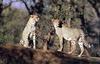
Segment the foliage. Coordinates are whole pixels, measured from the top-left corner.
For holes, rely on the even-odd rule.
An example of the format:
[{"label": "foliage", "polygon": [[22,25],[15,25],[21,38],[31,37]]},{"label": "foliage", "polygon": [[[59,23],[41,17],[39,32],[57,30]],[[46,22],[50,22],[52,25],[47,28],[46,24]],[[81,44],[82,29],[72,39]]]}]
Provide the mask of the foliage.
[{"label": "foliage", "polygon": [[[7,7],[2,9],[2,13],[0,13],[0,44],[4,43],[5,42],[13,42],[18,43],[21,37],[21,34],[27,22],[29,17],[28,15],[32,13],[32,10],[36,10],[37,14],[39,11],[39,10],[43,12],[39,13],[40,20],[39,21],[36,25],[37,29],[37,46],[38,48],[42,48],[43,46],[44,40],[43,42],[44,35],[45,37],[48,33],[49,32],[53,31],[55,32],[54,28],[51,22],[51,19],[54,18],[58,18],[62,20],[66,20],[66,23],[70,18],[71,20],[71,26],[73,27],[82,28],[86,34],[86,35],[88,42],[92,43],[93,45],[93,50],[92,48],[93,53],[95,53],[95,57],[96,56],[96,52],[93,51],[96,50],[97,52],[100,48],[99,43],[100,45],[100,29],[99,31],[100,27],[100,19],[98,18],[100,18],[99,14],[100,16],[99,8],[100,8],[99,4],[100,4],[99,0],[36,0],[40,2],[35,2],[35,0],[16,0],[22,2],[25,4],[27,11],[16,9],[12,9],[11,6],[7,6]],[[58,41],[59,43],[59,40],[56,34],[53,34],[54,38],[51,39],[50,44],[54,44],[52,46],[50,45],[49,47],[54,49],[54,50],[58,48],[59,46]],[[64,45],[65,47],[64,52],[68,47],[66,45]],[[100,57],[100,54],[98,54],[99,55]],[[30,3],[32,4],[29,4]]]},{"label": "foliage", "polygon": [[22,19],[24,19],[28,20],[28,16],[27,18],[28,14],[27,15],[26,11],[24,12],[21,10],[14,10],[9,7],[10,8],[8,8],[4,10],[3,10],[2,14],[3,16],[3,21],[2,19],[3,23],[1,26],[0,33],[1,34],[3,35],[0,35],[1,39],[0,37],[0,42],[18,42],[19,41],[19,37],[21,33],[21,32],[23,29],[25,25],[23,24],[26,24],[26,21]]}]

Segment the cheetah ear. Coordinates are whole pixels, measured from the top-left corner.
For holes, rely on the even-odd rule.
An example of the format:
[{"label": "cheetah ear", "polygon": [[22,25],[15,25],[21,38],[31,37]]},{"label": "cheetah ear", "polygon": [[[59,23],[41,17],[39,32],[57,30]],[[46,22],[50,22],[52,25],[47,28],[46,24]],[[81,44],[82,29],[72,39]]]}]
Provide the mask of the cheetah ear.
[{"label": "cheetah ear", "polygon": [[29,16],[32,17],[32,15]]},{"label": "cheetah ear", "polygon": [[55,22],[59,22],[61,20],[57,19],[53,19],[50,21]]},{"label": "cheetah ear", "polygon": [[58,19],[53,19],[51,20],[52,22],[56,20],[59,21]]},{"label": "cheetah ear", "polygon": [[52,23],[54,20],[55,19],[51,19]]},{"label": "cheetah ear", "polygon": [[33,16],[35,15],[30,15],[31,18],[35,17]]},{"label": "cheetah ear", "polygon": [[67,21],[62,21],[62,24],[67,24]]},{"label": "cheetah ear", "polygon": [[64,22],[66,21],[62,21],[62,24],[66,23]]}]

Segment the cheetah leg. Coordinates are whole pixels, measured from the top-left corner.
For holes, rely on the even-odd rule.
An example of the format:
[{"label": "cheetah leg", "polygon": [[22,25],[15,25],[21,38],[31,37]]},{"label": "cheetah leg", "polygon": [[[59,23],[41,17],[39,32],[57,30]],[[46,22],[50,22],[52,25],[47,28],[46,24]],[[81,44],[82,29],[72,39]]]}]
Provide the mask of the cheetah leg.
[{"label": "cheetah leg", "polygon": [[59,38],[60,40],[60,49],[59,47],[58,51],[62,51],[63,47],[63,38]]},{"label": "cheetah leg", "polygon": [[36,37],[34,32],[33,39],[33,49],[36,49]]},{"label": "cheetah leg", "polygon": [[78,43],[81,50],[81,53],[77,56],[80,57],[81,57],[84,51],[84,49],[83,42],[80,42]]},{"label": "cheetah leg", "polygon": [[72,54],[76,49],[76,45],[75,41],[71,41],[71,51],[67,53],[69,54]]},{"label": "cheetah leg", "polygon": [[28,39],[27,37],[24,41],[25,41],[23,44],[24,47],[28,47],[28,42],[29,44]]}]

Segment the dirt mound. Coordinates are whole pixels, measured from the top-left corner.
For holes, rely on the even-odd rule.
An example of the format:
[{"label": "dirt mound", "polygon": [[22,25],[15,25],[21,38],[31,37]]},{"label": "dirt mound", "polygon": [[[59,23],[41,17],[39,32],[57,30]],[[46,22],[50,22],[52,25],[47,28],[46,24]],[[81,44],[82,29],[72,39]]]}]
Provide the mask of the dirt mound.
[{"label": "dirt mound", "polygon": [[83,58],[75,57],[74,57],[70,55],[60,52],[56,51],[50,51],[38,50],[40,49],[34,50],[29,48],[25,48],[20,46],[10,45],[2,45],[4,46],[0,46],[0,64],[100,64],[100,60],[98,59],[91,58],[87,58],[83,57],[85,58],[81,57]]}]

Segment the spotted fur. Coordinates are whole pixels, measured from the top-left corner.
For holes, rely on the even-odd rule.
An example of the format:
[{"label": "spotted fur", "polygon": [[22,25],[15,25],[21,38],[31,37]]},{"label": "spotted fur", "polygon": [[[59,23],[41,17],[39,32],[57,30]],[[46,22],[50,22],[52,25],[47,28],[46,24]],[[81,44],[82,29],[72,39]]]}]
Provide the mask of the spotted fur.
[{"label": "spotted fur", "polygon": [[76,45],[77,44],[78,44],[81,50],[81,53],[78,55],[79,57],[83,54],[84,50],[84,45],[86,45],[87,44],[89,48],[91,46],[87,43],[86,42],[84,37],[85,37],[84,33],[81,29],[75,28],[70,28],[66,26],[63,24],[62,23],[62,27],[58,27],[59,25],[59,19],[52,19],[52,22],[54,26],[57,36],[58,35],[60,42],[60,49],[59,47],[58,51],[62,51],[63,47],[63,38],[69,42],[71,42],[72,48],[72,49],[69,53],[68,51],[69,54],[73,53],[74,49],[75,51]]},{"label": "spotted fur", "polygon": [[33,39],[33,46],[34,44],[33,48],[36,49],[35,34],[36,27],[35,26],[36,23],[39,19],[40,18],[36,15],[31,15],[28,22],[27,23],[22,33],[22,37],[20,41],[20,44],[24,46],[25,47],[31,47],[27,44],[29,44],[28,37],[29,35],[31,39],[32,37]]}]

